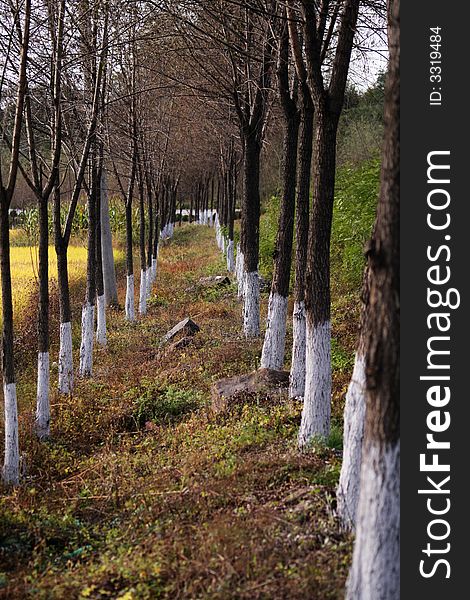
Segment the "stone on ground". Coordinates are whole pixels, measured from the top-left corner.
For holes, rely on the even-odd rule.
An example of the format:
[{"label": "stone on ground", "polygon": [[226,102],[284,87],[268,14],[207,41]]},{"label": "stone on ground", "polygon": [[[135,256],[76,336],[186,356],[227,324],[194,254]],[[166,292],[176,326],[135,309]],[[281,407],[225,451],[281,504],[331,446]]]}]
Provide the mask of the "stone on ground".
[{"label": "stone on ground", "polygon": [[287,388],[289,384],[289,371],[280,371],[264,368],[262,368],[250,373],[222,379],[214,383],[211,390],[212,396],[212,410],[216,413],[224,412],[229,409],[231,405],[244,398],[255,395],[272,396]]}]

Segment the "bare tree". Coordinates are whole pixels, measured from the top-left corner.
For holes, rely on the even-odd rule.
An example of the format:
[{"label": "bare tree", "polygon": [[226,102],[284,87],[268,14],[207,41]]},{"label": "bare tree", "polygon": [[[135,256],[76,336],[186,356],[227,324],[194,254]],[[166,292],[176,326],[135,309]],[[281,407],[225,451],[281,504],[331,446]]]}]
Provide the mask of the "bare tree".
[{"label": "bare tree", "polygon": [[267,326],[261,359],[261,366],[273,369],[282,369],[284,362],[287,308],[289,290],[294,223],[298,140],[300,117],[297,101],[298,93],[298,80],[295,70],[289,82],[289,35],[285,10],[282,16],[283,20],[279,43],[278,76],[278,88],[283,112],[284,132],[283,150],[282,195],[281,206],[274,258],[274,272],[268,308]]},{"label": "bare tree", "polygon": [[[87,273],[85,300],[82,309],[82,320],[79,373],[83,378],[92,376],[95,309],[97,286],[97,251],[98,199],[100,191],[99,156],[100,142],[99,144],[97,122],[91,134],[87,203],[88,213]],[[98,4],[90,7],[88,0],[83,0],[81,5],[83,30],[81,34],[81,41],[84,55],[83,60],[85,87],[85,95],[91,98],[94,88],[98,90],[100,109],[103,105],[104,85],[105,80],[104,73],[107,56],[108,30],[108,8],[106,2],[103,7],[103,15]],[[103,24],[100,41],[99,37],[99,23],[103,17]],[[103,295],[101,293],[101,307],[104,308]],[[97,45],[101,44],[101,52]],[[101,116],[100,111],[97,116]]]},{"label": "bare tree", "polygon": [[[30,36],[31,0],[24,0],[24,2],[11,3],[5,11],[10,25],[9,40],[13,39],[18,24],[22,22],[22,31],[17,72],[16,99],[14,105],[14,113],[11,132],[2,127],[2,155],[5,148],[9,154],[8,172],[5,179],[0,165],[0,257],[2,296],[2,368],[5,411],[5,448],[3,478],[6,484],[18,485],[19,479],[19,453],[18,420],[14,360],[13,335],[13,311],[11,277],[10,251],[9,210],[15,187],[19,168],[21,133],[27,85],[26,74]],[[2,76],[0,80],[0,98],[3,98],[6,72],[11,69],[15,48],[14,43],[9,43],[5,63],[2,67]]]},{"label": "bare tree", "polygon": [[347,585],[347,598],[380,598],[386,600],[397,600],[400,596],[400,531],[399,468],[400,458],[399,357],[400,335],[399,221],[400,173],[399,110],[400,82],[399,68],[400,52],[399,0],[388,0],[389,65],[386,88],[384,120],[384,142],[382,156],[381,187],[374,232],[368,254],[368,266],[370,270],[370,285],[364,339],[366,370],[366,410],[360,490],[353,562]]},{"label": "bare tree", "polygon": [[[36,196],[39,216],[39,266],[38,270],[39,288],[37,388],[36,431],[39,438],[44,439],[50,436],[49,363],[49,233],[48,211],[50,197],[59,177],[59,173],[62,143],[62,115],[61,102],[63,45],[65,10],[65,0],[61,0],[58,4],[48,1],[45,7],[46,13],[38,15],[39,19],[46,19],[48,23],[48,37],[45,50],[46,55],[51,53],[51,71],[44,84],[46,95],[50,104],[50,114],[49,139],[45,141],[50,151],[50,161],[46,159],[39,150],[41,130],[37,131],[34,122],[32,85],[40,91],[42,84],[30,69],[27,73],[29,91],[25,99],[25,117],[29,154],[28,169],[21,168],[24,178]],[[36,48],[36,54],[41,56],[40,48]],[[18,28],[18,36],[22,36],[21,28]],[[46,178],[44,175],[45,169],[49,170]]]},{"label": "bare tree", "polygon": [[[309,236],[305,302],[306,310],[306,374],[303,412],[299,436],[299,447],[306,447],[315,436],[328,437],[330,427],[331,373],[330,275],[330,244],[334,194],[337,128],[343,104],[347,78],[359,8],[359,0],[345,0],[331,7],[328,0],[318,4],[309,0],[301,0],[300,15],[305,43],[305,63],[298,71],[305,69],[309,87],[315,110],[315,130],[313,160],[313,189]],[[326,73],[322,67],[333,38],[336,42],[331,65]],[[293,50],[297,61],[303,61],[302,51],[298,46],[298,40],[294,37],[290,41],[297,46]]]}]

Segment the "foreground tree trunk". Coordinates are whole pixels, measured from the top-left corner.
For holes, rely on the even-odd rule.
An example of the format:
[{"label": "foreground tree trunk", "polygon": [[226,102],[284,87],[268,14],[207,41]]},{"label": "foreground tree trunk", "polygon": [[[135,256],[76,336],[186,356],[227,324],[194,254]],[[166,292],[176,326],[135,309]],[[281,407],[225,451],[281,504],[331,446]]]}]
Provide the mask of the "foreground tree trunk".
[{"label": "foreground tree trunk", "polygon": [[95,315],[96,283],[96,234],[97,220],[96,216],[97,194],[97,169],[95,152],[95,148],[92,153],[91,166],[91,176],[90,189],[88,195],[88,234],[87,257],[87,279],[85,300],[82,309],[81,336],[80,354],[79,373],[81,377],[92,377],[93,357],[94,325]]},{"label": "foreground tree trunk", "polygon": [[259,235],[260,203],[259,184],[261,144],[250,131],[245,139],[244,174],[244,188],[242,218],[241,229],[242,227],[241,249],[243,257],[244,271],[244,332],[246,337],[258,337],[260,332],[260,296],[258,266],[259,256]]},{"label": "foreground tree trunk", "polygon": [[[71,312],[68,270],[68,263],[67,250],[68,246],[63,239],[60,230],[60,220],[55,217],[55,228],[59,227],[59,232],[55,236],[55,246],[57,257],[60,316],[60,330],[59,334],[60,338],[59,349],[58,372],[58,389],[61,394],[71,394],[73,387],[73,366]],[[58,198],[60,191],[55,187],[54,194],[54,213],[58,209],[60,212],[60,201]]]},{"label": "foreground tree trunk", "polygon": [[44,439],[50,436],[50,412],[49,389],[50,376],[49,363],[49,271],[48,267],[49,255],[48,203],[48,198],[41,197],[38,202],[39,216],[39,264],[38,268],[39,278],[38,334],[37,394],[35,428],[38,439]]},{"label": "foreground tree trunk", "polygon": [[[313,161],[313,179],[312,210],[309,233],[305,304],[306,312],[306,371],[304,401],[299,437],[299,448],[306,448],[315,437],[326,439],[330,433],[331,371],[330,274],[330,243],[334,195],[337,129],[344,100],[344,96],[360,0],[345,0],[338,29],[335,54],[327,88],[321,68],[323,52],[317,38],[322,32],[318,28],[322,21],[314,3],[302,2],[308,82],[316,116]],[[328,35],[324,40],[325,48],[329,42]]]},{"label": "foreground tree trunk", "polygon": [[289,397],[294,398],[303,397],[305,388],[306,330],[305,295],[305,276],[307,264],[307,252],[309,221],[309,205],[313,136],[313,121],[314,111],[309,92],[305,89],[302,93],[301,106],[302,114],[300,132],[298,175],[296,209],[296,240],[295,269],[294,303],[293,318],[293,343],[289,387]]},{"label": "foreground tree trunk", "polygon": [[[24,7],[24,23],[21,38],[21,48],[15,113],[12,136],[9,144],[10,158],[7,179],[3,178],[4,174],[0,172],[0,263],[2,302],[2,366],[4,401],[4,417],[5,447],[3,473],[4,484],[16,486],[19,482],[19,448],[17,402],[14,362],[13,308],[11,278],[9,220],[9,210],[16,184],[18,171],[23,113],[27,84],[26,75],[30,30],[31,0],[25,0]],[[20,11],[16,12],[12,9],[13,20],[17,20],[19,26],[19,15]],[[4,149],[2,145],[0,152]]]},{"label": "foreground tree trunk", "polygon": [[360,472],[362,460],[362,450],[366,402],[365,398],[366,390],[366,365],[365,332],[367,328],[366,319],[367,313],[366,309],[369,299],[369,269],[365,268],[363,279],[362,307],[359,340],[357,347],[353,372],[346,396],[344,415],[343,458],[341,472],[337,492],[337,512],[344,528],[351,531],[355,526],[360,487]]},{"label": "foreground tree trunk", "polygon": [[140,278],[139,309],[139,315],[145,315],[147,311],[147,292],[148,288],[147,277],[149,275],[147,272],[146,249],[145,209],[144,202],[144,185],[142,169],[140,167],[138,180],[139,184],[139,221],[140,219],[139,236],[140,264],[141,269]]},{"label": "foreground tree trunk", "polygon": [[284,115],[283,168],[283,191],[274,258],[274,272],[268,307],[267,325],[261,359],[261,366],[265,368],[280,370],[284,363],[287,307],[289,290],[293,239],[298,138],[299,128],[299,112],[297,108],[297,78],[294,79],[292,92],[289,87],[288,63],[289,59],[289,42],[288,31],[286,22],[281,35],[280,52],[278,70],[278,83]]},{"label": "foreground tree trunk", "polygon": [[347,599],[352,600],[359,598],[379,598],[383,600],[397,600],[400,596],[400,503],[399,496],[400,474],[399,343],[400,322],[399,317],[399,198],[400,194],[399,105],[400,84],[399,73],[399,0],[390,0],[388,25],[390,58],[386,90],[384,119],[385,135],[382,158],[381,187],[374,234],[369,252],[370,294],[367,310],[367,329],[365,333],[366,367],[366,415],[361,484],[353,562],[347,585]]},{"label": "foreground tree trunk", "polygon": [[96,342],[103,347],[107,344],[106,309],[106,305],[103,268],[102,242],[102,232],[101,217],[102,211],[101,209],[102,197],[101,193],[102,189],[102,175],[103,169],[101,156],[100,161],[101,164],[98,173],[98,177],[96,199],[96,241],[95,245],[96,253],[96,295],[97,315]]},{"label": "foreground tree trunk", "polygon": [[4,483],[15,485],[19,484],[19,451],[17,401],[13,351],[13,312],[10,259],[10,246],[8,205],[3,198],[0,213],[0,253],[2,296],[2,363],[5,418],[5,449],[3,473]]},{"label": "foreground tree trunk", "polygon": [[304,402],[298,446],[306,447],[314,437],[327,438],[330,430],[331,376],[331,333],[330,310],[330,244],[334,194],[336,146],[336,134],[339,114],[331,116],[324,110],[317,111],[313,162],[314,166],[313,177],[314,185],[312,199],[312,211],[309,236],[305,302],[306,312],[306,372]]},{"label": "foreground tree trunk", "polygon": [[118,302],[117,285],[113,249],[109,212],[109,203],[106,173],[104,167],[101,174],[100,189],[100,208],[101,244],[102,264],[105,300],[107,305],[117,306]]},{"label": "foreground tree trunk", "polygon": [[148,216],[148,226],[147,249],[147,298],[150,298],[154,281],[154,275],[152,251],[153,245],[153,233],[154,223],[152,190],[150,173],[146,167],[145,176],[147,194]]}]

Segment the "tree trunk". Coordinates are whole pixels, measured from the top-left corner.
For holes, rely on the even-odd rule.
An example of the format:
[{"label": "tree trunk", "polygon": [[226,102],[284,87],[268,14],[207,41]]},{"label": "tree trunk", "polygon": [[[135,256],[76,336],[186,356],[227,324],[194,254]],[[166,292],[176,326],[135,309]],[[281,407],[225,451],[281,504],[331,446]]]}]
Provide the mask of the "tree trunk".
[{"label": "tree trunk", "polygon": [[97,187],[96,202],[96,242],[95,246],[96,250],[96,292],[97,314],[96,342],[104,347],[107,343],[106,316],[106,307],[104,281],[102,246],[102,241],[103,237],[102,232],[101,218],[102,212],[101,206],[102,202],[102,177],[103,168],[101,167],[99,171]]},{"label": "tree trunk", "polygon": [[100,218],[101,224],[101,245],[104,285],[104,292],[107,305],[118,306],[117,284],[113,251],[112,236],[109,214],[109,203],[106,176],[106,172],[103,167],[100,184],[101,190],[100,200],[101,204]]},{"label": "tree trunk", "polygon": [[259,190],[260,160],[261,145],[253,133],[249,132],[245,139],[244,174],[244,189],[242,219],[242,251],[244,262],[244,332],[246,337],[259,337],[260,329],[259,296],[259,276],[258,272],[259,250],[260,197]]},{"label": "tree trunk", "polygon": [[309,205],[312,155],[313,123],[314,110],[308,91],[302,94],[302,114],[300,130],[298,175],[296,209],[296,243],[294,301],[293,320],[293,343],[289,390],[289,397],[294,398],[303,397],[305,388],[306,331],[305,298],[305,276],[307,265],[307,253],[309,222]]},{"label": "tree trunk", "polygon": [[230,171],[230,180],[229,178],[230,186],[229,190],[230,192],[230,202],[228,220],[228,233],[227,256],[227,270],[232,273],[235,271],[234,233],[234,221],[237,197],[236,198],[237,188],[237,177],[235,161],[234,155],[232,158],[232,167]]},{"label": "tree trunk", "polygon": [[131,322],[135,321],[135,310],[134,287],[133,258],[133,242],[132,219],[132,203],[131,198],[127,198],[125,209],[126,219],[126,270],[127,278],[125,308],[126,319]]},{"label": "tree trunk", "polygon": [[81,338],[79,373],[81,377],[92,377],[93,355],[94,327],[95,311],[96,285],[96,227],[97,223],[96,214],[97,178],[96,159],[94,155],[92,161],[90,189],[88,195],[88,235],[87,258],[87,279],[85,301],[82,309]]},{"label": "tree trunk", "polygon": [[140,173],[139,180],[139,218],[140,220],[139,235],[140,265],[141,269],[140,279],[139,310],[140,315],[145,315],[147,311],[147,270],[145,242],[146,242],[145,214],[144,197],[144,185],[142,172]]},{"label": "tree trunk", "polygon": [[39,221],[39,267],[38,271],[39,279],[38,333],[37,396],[35,427],[36,435],[41,439],[46,439],[50,434],[50,409],[49,386],[50,377],[49,362],[49,280],[48,257],[49,240],[48,219],[48,205],[47,198],[42,197],[38,199]]},{"label": "tree trunk", "polygon": [[2,293],[2,355],[3,383],[5,414],[5,451],[3,473],[4,483],[10,485],[17,485],[19,481],[19,457],[18,420],[13,348],[13,309],[11,279],[9,222],[8,203],[2,199],[0,207],[0,258]]},{"label": "tree trunk", "polygon": [[312,213],[310,223],[305,301],[306,313],[306,372],[304,402],[299,438],[299,448],[307,447],[314,437],[327,438],[330,432],[331,392],[331,335],[330,312],[330,242],[334,195],[336,143],[336,134],[339,115],[329,112],[326,104],[318,109],[316,116],[316,129],[313,162],[314,166],[313,179]]},{"label": "tree trunk", "polygon": [[268,307],[267,327],[263,347],[261,359],[261,367],[278,370],[282,369],[284,362],[287,308],[290,278],[294,226],[296,173],[299,120],[297,109],[293,107],[292,113],[287,116],[285,124],[283,156],[283,192],[274,257],[274,273]]},{"label": "tree trunk", "polygon": [[[73,366],[72,343],[71,313],[68,270],[67,245],[63,239],[55,239],[58,269],[59,302],[60,306],[60,339],[58,369],[58,389],[61,394],[71,394],[73,390]],[[57,189],[54,193],[59,193]]]},{"label": "tree trunk", "polygon": [[369,253],[370,283],[369,303],[367,309],[365,340],[366,360],[366,415],[356,538],[352,566],[347,585],[347,598],[351,600],[358,598],[378,598],[385,600],[397,600],[400,596],[400,500],[399,496],[400,474],[399,342],[400,327],[399,312],[399,210],[400,188],[399,103],[400,89],[399,66],[399,0],[390,0],[388,29],[390,57],[385,100],[384,125],[384,142],[382,158],[381,187],[374,233]]},{"label": "tree trunk", "polygon": [[147,203],[148,205],[148,220],[149,222],[148,227],[147,250],[147,298],[150,298],[154,281],[154,275],[152,254],[153,242],[153,229],[154,225],[153,206],[153,202],[151,184],[150,176],[147,172],[146,175]]},{"label": "tree trunk", "polygon": [[344,415],[343,458],[341,472],[337,492],[337,512],[344,528],[351,531],[355,526],[360,487],[360,474],[362,458],[362,446],[364,433],[366,380],[365,364],[366,358],[364,334],[367,328],[366,321],[367,312],[366,308],[369,297],[369,268],[364,270],[360,331],[353,372],[346,396]]},{"label": "tree trunk", "polygon": [[154,227],[153,250],[152,257],[153,279],[155,281],[157,274],[158,254],[159,246],[158,248],[160,233],[160,215],[159,200],[156,194],[155,218]]}]

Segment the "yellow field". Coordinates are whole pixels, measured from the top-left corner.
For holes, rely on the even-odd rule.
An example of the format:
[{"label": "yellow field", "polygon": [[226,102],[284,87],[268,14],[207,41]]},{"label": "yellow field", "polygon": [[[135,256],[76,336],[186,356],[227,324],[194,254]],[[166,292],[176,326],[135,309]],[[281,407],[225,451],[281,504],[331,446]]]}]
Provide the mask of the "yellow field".
[{"label": "yellow field", "polygon": [[[27,300],[30,292],[33,288],[37,280],[38,266],[38,247],[14,246],[11,249],[11,263],[12,277],[13,299],[15,310],[19,309]],[[68,262],[69,278],[71,282],[79,280],[86,277],[86,269],[87,251],[85,247],[81,246],[70,246],[68,252]],[[51,245],[49,249],[50,279],[57,279],[57,265],[55,248]],[[123,256],[123,252],[115,249],[114,252],[115,260],[120,260]]]}]

